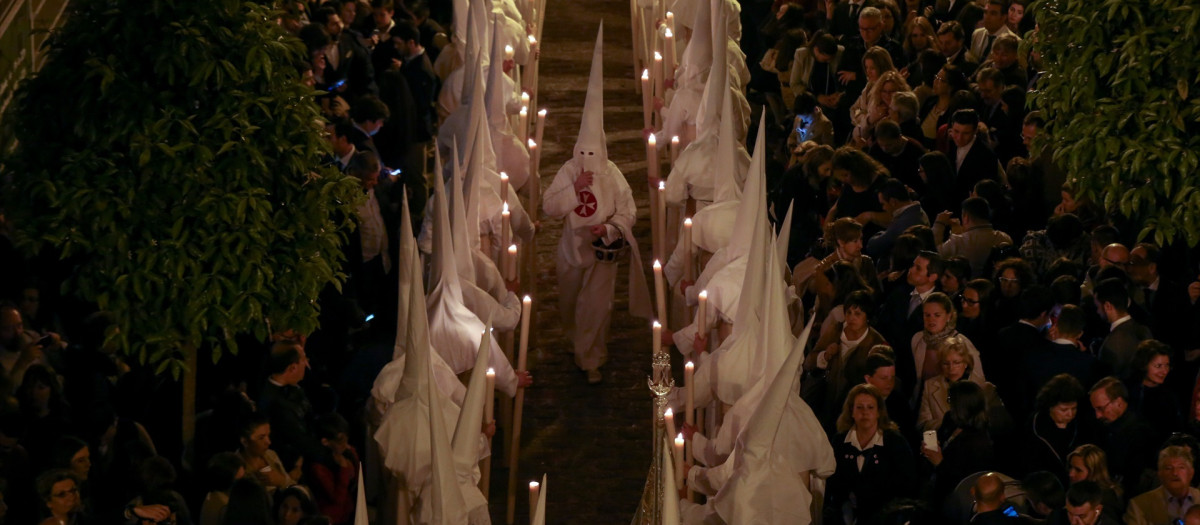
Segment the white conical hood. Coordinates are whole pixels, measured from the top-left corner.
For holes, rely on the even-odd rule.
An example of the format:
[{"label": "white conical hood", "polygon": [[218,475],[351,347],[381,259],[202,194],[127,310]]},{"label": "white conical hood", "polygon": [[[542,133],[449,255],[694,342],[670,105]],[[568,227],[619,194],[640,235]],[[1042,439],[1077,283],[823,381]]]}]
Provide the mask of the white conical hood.
[{"label": "white conical hood", "polygon": [[457,304],[462,304],[462,292],[454,249],[453,240],[449,216],[449,201],[444,182],[441,177],[434,177],[434,195],[433,246],[429,281],[431,288],[430,301],[437,295],[446,294]]},{"label": "white conical hood", "polygon": [[706,0],[695,0],[695,16],[693,26],[692,35],[682,55],[680,62],[680,67],[688,78],[680,80],[700,82],[704,80],[713,62],[711,9],[710,2]]},{"label": "white conical hood", "polygon": [[[414,242],[401,243],[402,260],[407,262],[407,266],[402,269],[401,281],[407,281],[409,286],[406,306],[407,318],[401,322],[406,337],[404,345],[404,358],[406,362],[401,382],[396,391],[395,402],[423,393],[430,378],[428,372],[430,368],[431,354],[428,319],[426,309],[424,292],[421,282],[421,265]],[[407,235],[404,239],[412,239],[411,219],[408,210],[407,195],[402,198],[401,236]]]},{"label": "white conical hood", "polygon": [[358,467],[357,486],[357,492],[356,505],[354,517],[354,525],[369,525],[368,511],[363,473],[363,467],[361,461]]},{"label": "white conical hood", "polygon": [[728,90],[722,90],[722,116],[719,127],[719,139],[715,167],[713,171],[714,203],[730,202],[739,199],[740,192],[735,181],[736,177],[737,165],[735,160],[741,140],[735,135],[733,123],[734,117],[732,106],[732,93]]},{"label": "white conical hood", "polygon": [[453,0],[452,5],[452,41],[461,58],[465,58],[467,43],[469,8],[468,0]]},{"label": "white conical hood", "polygon": [[790,232],[792,225],[794,205],[789,203],[788,208],[776,238],[776,244],[777,248],[776,252],[777,262],[783,266],[785,272],[790,272],[787,263],[787,258],[790,245]]},{"label": "white conical hood", "polygon": [[727,38],[725,24],[716,22],[722,19],[721,15],[723,11],[718,8],[713,8],[712,14],[715,26],[711,39],[709,52],[713,66],[720,65],[720,67],[711,67],[705,88],[705,92],[697,116],[697,138],[718,134],[717,121],[720,117],[723,94],[729,90],[728,83],[728,69],[726,58],[725,42]]},{"label": "white conical hood", "polygon": [[[472,107],[470,113],[471,117],[470,126],[471,142],[472,146],[466,158],[465,184],[466,220],[467,228],[466,233],[468,242],[472,248],[479,249],[481,245],[480,240],[481,233],[480,228],[482,195],[480,184],[490,175],[484,159],[492,155],[492,149],[490,128],[487,122],[484,105],[480,104]],[[481,87],[477,92],[482,93]]]},{"label": "white conical hood", "polygon": [[675,436],[664,436],[664,443],[662,447],[662,461],[663,469],[661,473],[664,487],[663,494],[661,525],[681,525],[678,491],[675,476],[676,470],[673,454]]},{"label": "white conical hood", "polygon": [[[450,436],[444,419],[441,415],[442,411],[441,404],[448,402],[442,398],[431,381],[426,388],[429,400],[429,409],[430,449],[432,454],[430,502],[432,516],[431,523],[459,525],[467,525],[468,521],[467,508],[459,485],[453,456]],[[426,365],[426,373],[430,373]]]},{"label": "white conical hood", "polygon": [[547,478],[547,474],[544,474],[540,484],[540,488],[536,508],[531,510],[532,517],[531,521],[531,525],[545,525],[546,521]]},{"label": "white conical hood", "polygon": [[469,103],[475,93],[473,88],[477,83],[482,82],[483,77],[479,74],[487,60],[486,51],[482,46],[483,42],[479,36],[484,33],[480,27],[486,25],[487,17],[482,17],[474,5],[480,2],[470,2],[467,17],[467,34],[463,65],[463,77],[461,90],[459,94],[459,106]]},{"label": "white conical hood", "polygon": [[[471,229],[468,222],[467,215],[463,174],[457,162],[454,162],[449,193],[451,208],[451,231],[453,235],[452,242],[456,267],[461,282],[473,284],[475,279],[475,269],[472,248],[469,241]],[[452,147],[453,156],[457,158],[457,139]]]},{"label": "white conical hood", "polygon": [[746,428],[740,433],[734,453],[730,460],[736,461],[734,474],[713,500],[719,515],[728,523],[809,523],[811,495],[798,478],[811,470],[820,477],[831,474],[836,464],[831,447],[815,415],[798,394],[800,367],[803,361],[805,345],[812,329],[812,316],[785,360],[771,379]]},{"label": "white conical hood", "polygon": [[[765,189],[765,157],[765,108],[762,114],[749,169],[746,175],[745,186],[730,242],[726,249],[728,254],[726,260],[731,260],[749,253],[751,249],[750,244],[753,238],[753,232],[766,218]],[[757,197],[760,192],[763,196],[762,200]],[[745,198],[752,195],[756,198]]]},{"label": "white conical hood", "polygon": [[478,488],[475,476],[480,458],[480,438],[487,393],[486,386],[486,374],[489,364],[492,324],[488,322],[481,336],[480,344],[467,388],[467,395],[461,410],[453,436],[453,452],[455,468],[467,509],[472,510],[487,504],[487,499]]},{"label": "white conical hood", "polygon": [[608,161],[606,136],[604,131],[603,64],[603,22],[601,22],[596,39],[591,66],[588,88],[583,109],[580,129],[573,153],[574,157],[580,162],[584,170],[599,173],[606,167]]},{"label": "white conical hood", "polygon": [[505,74],[503,70],[504,56],[504,46],[501,42],[503,34],[499,18],[501,15],[493,13],[492,25],[493,29],[493,34],[491,54],[488,76],[486,107],[489,124],[493,127],[507,126],[507,118],[505,114],[505,107],[508,95],[504,80]]},{"label": "white conical hood", "polygon": [[[393,347],[393,360],[401,358],[405,353],[411,317],[409,306],[410,295],[413,287],[423,288],[422,274],[412,275],[410,270],[414,267],[412,259],[417,258],[415,243],[402,242],[399,250],[398,275],[397,314],[396,334]],[[411,219],[408,213],[407,194],[402,197],[402,210],[400,239],[413,239]],[[440,157],[435,156],[435,163],[440,164]]]}]

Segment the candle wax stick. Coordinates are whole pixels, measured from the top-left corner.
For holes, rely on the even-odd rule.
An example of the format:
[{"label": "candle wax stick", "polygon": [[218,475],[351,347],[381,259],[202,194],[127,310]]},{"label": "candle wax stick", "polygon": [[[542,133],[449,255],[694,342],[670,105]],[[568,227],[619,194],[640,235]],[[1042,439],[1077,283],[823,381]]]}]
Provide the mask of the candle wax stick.
[{"label": "candle wax stick", "polygon": [[694,425],[694,371],[695,367],[693,361],[689,361],[685,364],[684,373],[684,380],[686,391],[687,391],[685,409],[685,422],[690,425]]},{"label": "candle wax stick", "polygon": [[684,468],[683,453],[685,441],[682,434],[682,433],[676,435],[674,442],[674,452],[675,472],[677,483],[677,487],[682,487],[685,481],[684,476]]},{"label": "candle wax stick", "polygon": [[529,513],[531,520],[535,513],[539,497],[540,486],[539,482],[531,481],[529,484],[529,495],[530,509]]},{"label": "candle wax stick", "polygon": [[506,276],[507,280],[516,282],[518,274],[517,268],[518,260],[517,256],[518,254],[518,248],[516,244],[512,244],[507,248],[508,269],[508,273]]},{"label": "candle wax stick", "polygon": [[547,109],[543,109],[538,111],[537,116],[537,120],[534,138],[540,145],[542,141],[543,134],[547,113]]},{"label": "candle wax stick", "polygon": [[529,119],[528,112],[528,107],[522,106],[519,112],[519,118],[518,120],[519,124],[518,137],[524,142],[528,136],[528,123]]},{"label": "candle wax stick", "polygon": [[500,197],[502,202],[506,203],[508,199],[509,181],[508,175],[504,172],[500,172]]},{"label": "candle wax stick", "polygon": [[667,408],[664,412],[663,417],[666,430],[668,435],[675,435],[677,431],[675,421],[673,410],[672,408]]},{"label": "candle wax stick", "polygon": [[[530,155],[531,163],[530,173],[531,177],[538,174],[540,160],[539,156],[540,154],[538,150],[537,143],[532,138],[527,141],[528,150]],[[535,187],[534,189],[535,193],[537,191]]]},{"label": "candle wax stick", "polygon": [[641,79],[641,83],[643,102],[643,108],[644,124],[643,129],[652,129],[651,115],[653,110],[653,93],[650,84],[650,74],[648,69],[643,69]]},{"label": "candle wax stick", "polygon": [[666,80],[673,80],[675,72],[675,47],[673,30],[668,27],[664,32],[664,74]]},{"label": "candle wax stick", "polygon": [[657,192],[658,198],[657,202],[659,219],[659,237],[661,241],[659,248],[660,252],[657,256],[662,260],[666,260],[668,254],[667,245],[668,241],[666,219],[667,215],[666,211],[665,182],[660,180],[658,184]]},{"label": "candle wax stick", "polygon": [[662,325],[657,321],[652,322],[652,354],[655,355],[661,351],[661,335]]},{"label": "candle wax stick", "polygon": [[650,134],[647,140],[647,176],[651,184],[657,184],[659,177],[659,167],[657,149],[657,140],[655,134]]},{"label": "candle wax stick", "polygon": [[529,332],[531,309],[531,297],[527,295],[523,297],[522,304],[521,329],[520,342],[517,366],[517,370],[524,370],[526,366],[527,353],[529,338]]},{"label": "candle wax stick", "polygon": [[508,246],[511,242],[511,213],[508,208],[507,203],[503,203],[502,215],[500,245],[501,247]]},{"label": "candle wax stick", "polygon": [[706,290],[702,290],[698,295],[698,321],[697,330],[701,335],[708,336],[709,332],[707,325],[707,307],[706,309],[708,295]]},{"label": "candle wax stick", "polygon": [[495,386],[495,378],[496,374],[494,368],[488,368],[486,375],[486,391],[487,393],[484,416],[484,423],[487,424],[494,421]]},{"label": "candle wax stick", "polygon": [[690,280],[695,279],[694,270],[692,234],[692,230],[693,224],[692,219],[689,217],[684,219],[683,226],[683,232],[681,242],[683,243],[685,268],[684,269],[684,278]]},{"label": "candle wax stick", "polygon": [[659,322],[666,320],[666,311],[665,288],[662,265],[657,258],[652,265],[654,276],[656,299],[657,313]]},{"label": "candle wax stick", "polygon": [[680,141],[678,136],[673,136],[671,139],[669,149],[670,147],[670,159],[673,166],[676,162],[679,154]]},{"label": "candle wax stick", "polygon": [[654,54],[652,75],[654,83],[654,95],[662,100],[664,97],[663,59],[662,54],[655,50]]}]

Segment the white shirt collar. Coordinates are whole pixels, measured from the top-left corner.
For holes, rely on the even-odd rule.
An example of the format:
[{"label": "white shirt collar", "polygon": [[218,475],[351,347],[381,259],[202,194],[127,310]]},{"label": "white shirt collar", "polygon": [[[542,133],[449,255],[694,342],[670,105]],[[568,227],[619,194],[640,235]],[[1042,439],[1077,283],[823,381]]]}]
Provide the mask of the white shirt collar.
[{"label": "white shirt collar", "polygon": [[1126,322],[1131,320],[1131,316],[1128,314],[1112,322],[1110,326],[1110,331],[1114,330],[1120,325]]},{"label": "white shirt collar", "polygon": [[1069,339],[1063,338],[1057,338],[1053,340],[1053,343],[1064,345],[1076,346],[1075,341]]},{"label": "white shirt collar", "polygon": [[352,145],[350,151],[344,156],[339,159],[343,168],[347,167],[351,159],[356,152],[356,148]]},{"label": "white shirt collar", "polygon": [[1156,276],[1155,280],[1150,284],[1147,288],[1152,291],[1157,291],[1159,287],[1161,278]]},{"label": "white shirt collar", "polygon": [[878,429],[872,439],[866,447],[862,447],[857,437],[857,432],[855,428],[851,428],[847,433],[845,442],[850,444],[860,451],[866,450],[876,446],[882,446],[883,444],[882,431]]},{"label": "white shirt collar", "polygon": [[841,336],[841,341],[842,345],[848,348],[852,348],[855,347],[865,339],[869,332],[869,330],[864,330],[862,335],[856,340],[851,340],[847,339],[846,331],[843,329]]},{"label": "white shirt collar", "polygon": [[925,292],[919,292],[915,289],[911,292],[910,296],[919,296],[921,299],[922,304],[927,300],[930,295],[936,291],[936,286],[931,286],[930,289]]}]

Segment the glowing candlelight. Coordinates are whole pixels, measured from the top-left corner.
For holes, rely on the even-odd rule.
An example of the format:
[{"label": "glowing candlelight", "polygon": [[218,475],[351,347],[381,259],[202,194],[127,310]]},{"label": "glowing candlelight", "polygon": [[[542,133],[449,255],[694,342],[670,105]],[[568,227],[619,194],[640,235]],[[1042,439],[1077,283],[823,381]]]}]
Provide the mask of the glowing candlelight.
[{"label": "glowing candlelight", "polygon": [[654,355],[658,354],[661,350],[661,337],[662,325],[657,321],[652,322],[652,335],[653,339],[652,344],[652,351]]},{"label": "glowing candlelight", "polygon": [[670,153],[670,158],[673,166],[676,161],[679,154],[679,150],[680,140],[678,136],[672,136],[669,147]]},{"label": "glowing candlelight", "polygon": [[660,322],[666,320],[666,309],[665,292],[662,265],[657,258],[652,265],[654,276],[656,299],[658,318]]},{"label": "glowing candlelight", "polygon": [[707,309],[706,309],[708,294],[706,290],[701,290],[698,295],[698,314],[697,329],[700,334],[707,336],[709,332],[707,325]]},{"label": "glowing candlelight", "polygon": [[643,69],[641,80],[643,104],[644,129],[651,129],[651,113],[653,108],[652,99],[652,92],[650,84],[650,73],[648,69]]},{"label": "glowing candlelight", "polygon": [[692,232],[692,228],[693,224],[692,219],[689,217],[684,219],[683,224],[683,231],[681,241],[683,243],[684,263],[684,274],[686,279],[694,279],[694,272]]},{"label": "glowing candlelight", "polygon": [[515,244],[510,244],[507,250],[507,270],[506,279],[510,281],[517,281],[517,262],[518,246]]}]

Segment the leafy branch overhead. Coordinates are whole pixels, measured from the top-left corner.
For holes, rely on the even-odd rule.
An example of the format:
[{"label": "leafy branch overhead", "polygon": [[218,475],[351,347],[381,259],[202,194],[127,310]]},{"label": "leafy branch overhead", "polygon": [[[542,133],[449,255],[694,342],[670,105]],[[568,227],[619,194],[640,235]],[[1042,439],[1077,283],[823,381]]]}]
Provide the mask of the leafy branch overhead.
[{"label": "leafy branch overhead", "polygon": [[1033,98],[1034,107],[1043,111],[1048,123],[1046,137],[1038,144],[1052,149],[1056,163],[1068,172],[1068,180],[1077,193],[1144,226],[1138,237],[1151,238],[1162,245],[1180,239],[1193,246],[1200,242],[1200,90],[1200,63],[1193,59],[1200,54],[1200,5],[1193,0],[1037,0],[1030,9],[1037,13],[1040,29],[1032,46],[1044,62],[1044,72]]},{"label": "leafy branch overhead", "polygon": [[342,281],[340,246],[360,192],[355,181],[320,163],[328,151],[312,90],[301,83],[298,66],[307,58],[301,42],[282,31],[269,7],[253,1],[103,0],[73,3],[66,23],[51,41],[46,66],[22,85],[3,120],[20,144],[4,161],[5,206],[14,223],[17,242],[29,252],[51,251],[70,262],[74,270],[64,290],[113,313],[120,322],[110,337],[129,353],[177,375],[182,369],[182,352],[190,348],[236,351],[235,334],[250,333],[265,340],[268,326],[309,331],[317,327],[317,294],[328,284]]}]

